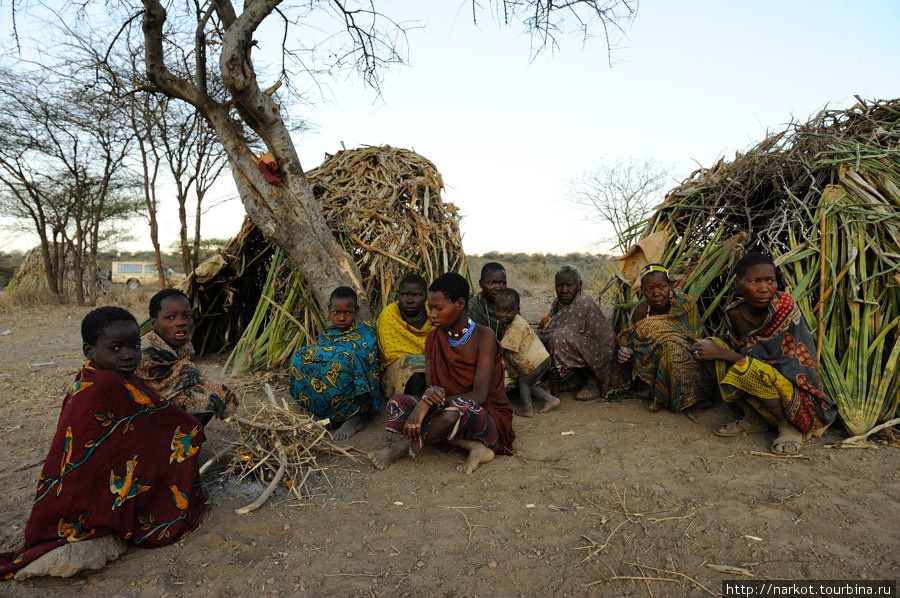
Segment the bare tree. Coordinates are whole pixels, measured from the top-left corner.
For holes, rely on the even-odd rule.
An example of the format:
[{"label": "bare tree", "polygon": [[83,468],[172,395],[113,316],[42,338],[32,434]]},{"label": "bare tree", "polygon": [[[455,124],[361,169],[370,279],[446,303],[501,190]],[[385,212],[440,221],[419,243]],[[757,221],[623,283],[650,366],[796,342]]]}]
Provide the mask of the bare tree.
[{"label": "bare tree", "polygon": [[[141,0],[141,10],[129,1],[116,4],[124,13],[111,38],[115,41],[126,38],[137,16],[142,20],[145,67],[149,81],[164,95],[189,103],[207,120],[224,149],[245,210],[263,233],[282,247],[310,285],[324,311],[331,290],[338,285],[350,285],[360,292],[360,317],[372,317],[357,266],[332,235],[322,215],[320,202],[313,196],[276,94],[282,84],[291,89],[292,67],[312,77],[347,67],[355,68],[366,83],[378,91],[384,67],[405,61],[404,28],[378,11],[378,0],[316,0],[281,9],[282,0],[255,0],[237,4],[229,0],[187,0],[177,1]],[[532,35],[532,50],[555,49],[560,38],[574,31],[586,38],[596,34],[609,41],[614,30],[634,18],[637,0],[571,0],[560,4],[538,0],[472,0],[472,19],[485,10],[506,24],[519,24]],[[282,27],[280,72],[263,84],[253,56],[257,43],[253,38],[265,20],[275,20]],[[273,154],[279,168],[280,186],[270,184],[259,169],[255,152],[263,148]],[[177,47],[191,46],[192,70],[186,71],[179,65]],[[209,83],[214,78],[222,81],[223,91],[219,94]],[[289,47],[288,40],[310,41],[300,48]],[[315,57],[325,57],[326,63],[314,64]]]},{"label": "bare tree", "polygon": [[616,247],[625,246],[634,235],[637,227],[648,215],[653,206],[661,202],[663,198],[660,192],[664,190],[669,176],[669,171],[652,158],[628,158],[599,164],[594,168],[581,174],[572,181],[570,194],[570,198],[575,204],[587,207],[594,211],[598,219],[611,224],[616,237],[607,240],[616,242]]},{"label": "bare tree", "polygon": [[[164,163],[172,175],[178,207],[182,261],[186,272],[190,270],[193,260],[188,238],[186,203],[190,192],[194,191],[198,199],[194,230],[199,234],[202,201],[206,193],[226,164],[225,155],[208,125],[195,108],[159,93],[147,79],[142,62],[142,38],[123,37],[123,43],[110,47],[84,23],[69,24],[64,22],[58,25],[67,55],[82,68],[93,83],[111,91],[117,99],[122,117],[134,135],[137,159],[130,160],[142,182],[144,205],[159,283],[165,287],[166,279],[159,239],[160,200],[158,193]],[[180,62],[186,65],[188,56],[181,55]]]},{"label": "bare tree", "polygon": [[[180,226],[180,249],[183,271],[187,274],[198,266],[201,239],[200,235],[203,201],[211,186],[227,165],[227,158],[212,129],[196,109],[186,104],[173,102],[168,108],[166,117],[158,132],[166,151],[166,160],[175,183]],[[187,209],[187,201],[192,190],[196,201],[194,216],[193,240],[189,243]]]},{"label": "bare tree", "polygon": [[[188,76],[174,72],[166,48],[167,5],[155,0],[144,0],[143,29],[145,44],[145,62],[148,76],[164,94],[191,103],[210,123],[224,147],[245,209],[261,231],[284,249],[309,282],[324,310],[331,288],[347,284],[362,292],[361,278],[355,263],[334,239],[321,214],[321,206],[312,193],[278,103],[273,97],[281,81],[261,85],[253,59],[254,34],[265,19],[275,14],[287,26],[294,22],[279,10],[280,0],[260,0],[246,4],[239,14],[230,0],[212,0],[194,5],[194,71]],[[321,8],[337,20],[337,36],[344,36],[343,51],[335,54],[335,68],[348,63],[354,65],[367,83],[378,89],[383,66],[402,61],[403,28],[378,13],[373,2],[334,1],[310,3],[308,9]],[[573,18],[583,27],[599,22],[603,27],[632,15],[632,4],[615,0],[608,2],[578,0],[558,6],[540,1],[505,1],[495,3],[507,22],[517,19],[530,31],[538,32],[543,45],[554,43],[564,18]],[[271,186],[257,167],[257,162],[245,134],[244,125],[257,135],[276,159],[284,186]],[[215,98],[210,92],[208,71],[217,66],[207,59],[207,49],[218,49],[218,73],[228,95]],[[361,296],[360,315],[364,318],[372,316],[365,295]],[[473,13],[480,9],[479,2],[473,2]]]},{"label": "bare tree", "polygon": [[[75,280],[83,280],[85,264],[95,264],[100,240],[106,227],[131,212],[126,190],[128,186],[123,177],[123,162],[130,140],[128,134],[110,120],[109,96],[77,81],[72,73],[62,77],[51,68],[29,68],[22,64],[16,71],[0,70],[0,101],[4,106],[0,119],[0,180],[4,187],[2,211],[10,216],[31,221],[33,231],[38,235],[49,288],[56,294],[61,293],[66,252],[73,253]],[[81,305],[94,296],[84,296],[84,284],[76,284],[76,299]]]}]

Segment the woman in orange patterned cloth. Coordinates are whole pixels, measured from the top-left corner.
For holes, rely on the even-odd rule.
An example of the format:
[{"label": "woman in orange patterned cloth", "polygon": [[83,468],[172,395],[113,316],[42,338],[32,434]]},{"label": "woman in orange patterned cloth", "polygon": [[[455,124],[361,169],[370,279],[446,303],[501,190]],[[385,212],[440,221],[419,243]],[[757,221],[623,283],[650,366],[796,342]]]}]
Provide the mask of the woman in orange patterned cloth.
[{"label": "woman in orange patterned cloth", "polygon": [[750,433],[766,433],[770,426],[776,426],[779,432],[770,449],[775,454],[799,454],[802,443],[811,436],[821,435],[837,416],[836,404],[825,392],[819,376],[815,342],[794,299],[788,294],[778,290],[778,275],[771,257],[756,251],[745,255],[736,265],[736,287],[741,297],[726,308],[726,342],[720,339],[705,339],[692,344],[695,357],[713,364],[721,395],[738,418],[714,431],[719,436],[732,437]]}]

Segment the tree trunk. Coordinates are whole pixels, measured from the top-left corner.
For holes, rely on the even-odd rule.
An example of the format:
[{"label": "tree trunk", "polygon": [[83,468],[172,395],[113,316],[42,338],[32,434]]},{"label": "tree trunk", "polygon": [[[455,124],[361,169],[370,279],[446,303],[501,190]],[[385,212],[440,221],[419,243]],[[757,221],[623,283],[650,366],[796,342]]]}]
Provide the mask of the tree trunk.
[{"label": "tree trunk", "polygon": [[[179,199],[179,215],[180,229],[179,234],[182,258],[182,270],[186,276],[191,271],[191,254],[188,239],[188,229],[185,203],[183,199]],[[183,198],[181,190],[179,188],[179,196]]]},{"label": "tree trunk", "polygon": [[280,0],[261,0],[246,4],[241,16],[235,17],[230,2],[214,0],[225,31],[220,62],[222,78],[234,101],[234,105],[241,117],[265,142],[268,150],[274,154],[283,176],[284,187],[271,186],[259,171],[256,157],[241,135],[240,129],[230,118],[227,107],[208,96],[202,88],[171,73],[165,65],[162,45],[165,10],[158,1],[144,0],[145,10],[144,16],[145,54],[148,77],[166,94],[189,102],[201,112],[214,129],[227,154],[240,197],[249,216],[266,237],[273,239],[287,254],[310,286],[322,311],[326,313],[331,291],[338,286],[349,286],[359,293],[359,319],[371,319],[372,314],[357,265],[335,240],[321,213],[322,207],[312,194],[289,133],[281,117],[278,105],[259,88],[250,58],[253,33],[264,18],[278,6]]},{"label": "tree trunk", "polygon": [[202,212],[201,207],[205,192],[201,192],[199,189],[195,189],[197,202],[196,207],[195,214],[194,231],[193,246],[191,254],[190,270],[185,271],[186,275],[196,269],[199,264],[200,258],[201,224],[201,216]]},{"label": "tree trunk", "polygon": [[41,256],[45,271],[45,275],[50,292],[57,296],[61,293],[58,286],[51,249],[51,244],[42,228],[38,230],[40,240]]}]

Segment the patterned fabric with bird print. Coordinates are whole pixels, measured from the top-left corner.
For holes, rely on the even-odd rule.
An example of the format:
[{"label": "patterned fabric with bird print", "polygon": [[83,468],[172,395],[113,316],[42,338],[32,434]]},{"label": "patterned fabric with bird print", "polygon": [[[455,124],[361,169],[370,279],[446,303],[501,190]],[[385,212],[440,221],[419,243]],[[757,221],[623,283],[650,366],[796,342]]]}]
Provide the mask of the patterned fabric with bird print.
[{"label": "patterned fabric with bird print", "polygon": [[0,579],[10,579],[21,568],[53,549],[66,543],[96,538],[113,533],[138,546],[154,548],[178,541],[200,524],[209,507],[200,485],[198,456],[204,437],[203,428],[196,418],[162,398],[141,380],[98,368],[89,360],[77,376],[64,400],[55,435],[40,476],[31,514],[25,527],[25,546],[16,552],[0,554]]}]

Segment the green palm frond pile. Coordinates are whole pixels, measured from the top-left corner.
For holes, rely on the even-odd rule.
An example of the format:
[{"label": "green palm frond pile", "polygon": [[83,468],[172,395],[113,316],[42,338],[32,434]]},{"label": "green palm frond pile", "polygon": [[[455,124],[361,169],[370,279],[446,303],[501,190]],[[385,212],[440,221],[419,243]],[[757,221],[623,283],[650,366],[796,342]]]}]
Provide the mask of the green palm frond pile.
[{"label": "green palm frond pile", "polygon": [[[667,243],[663,263],[684,282],[684,291],[698,299],[708,329],[714,333],[721,329],[725,307],[733,298],[733,267],[744,251],[763,250],[773,256],[783,275],[785,289],[795,297],[818,343],[821,373],[828,393],[836,400],[845,427],[854,435],[870,430],[879,419],[894,416],[900,395],[900,377],[897,373],[900,356],[900,123],[900,100],[861,102],[847,110],[824,110],[806,124],[794,123],[729,162],[721,160],[711,168],[698,170],[668,195],[632,241],[660,232],[666,233]],[[636,300],[625,283],[617,291],[616,323],[621,325]]]},{"label": "green palm frond pile", "polygon": [[[335,237],[357,262],[374,315],[391,301],[394,285],[408,272],[417,272],[430,281],[447,270],[466,274],[468,267],[462,245],[457,207],[442,200],[443,180],[432,162],[410,150],[382,146],[345,150],[327,157],[323,164],[306,174],[315,195],[323,204],[323,214]],[[202,264],[188,279],[188,293],[200,313],[194,335],[194,346],[202,355],[235,346],[229,361],[237,374],[283,365],[295,349],[314,340],[325,325],[325,320],[306,281],[280,249],[265,239],[257,227],[246,219],[241,231],[220,254]]]}]

